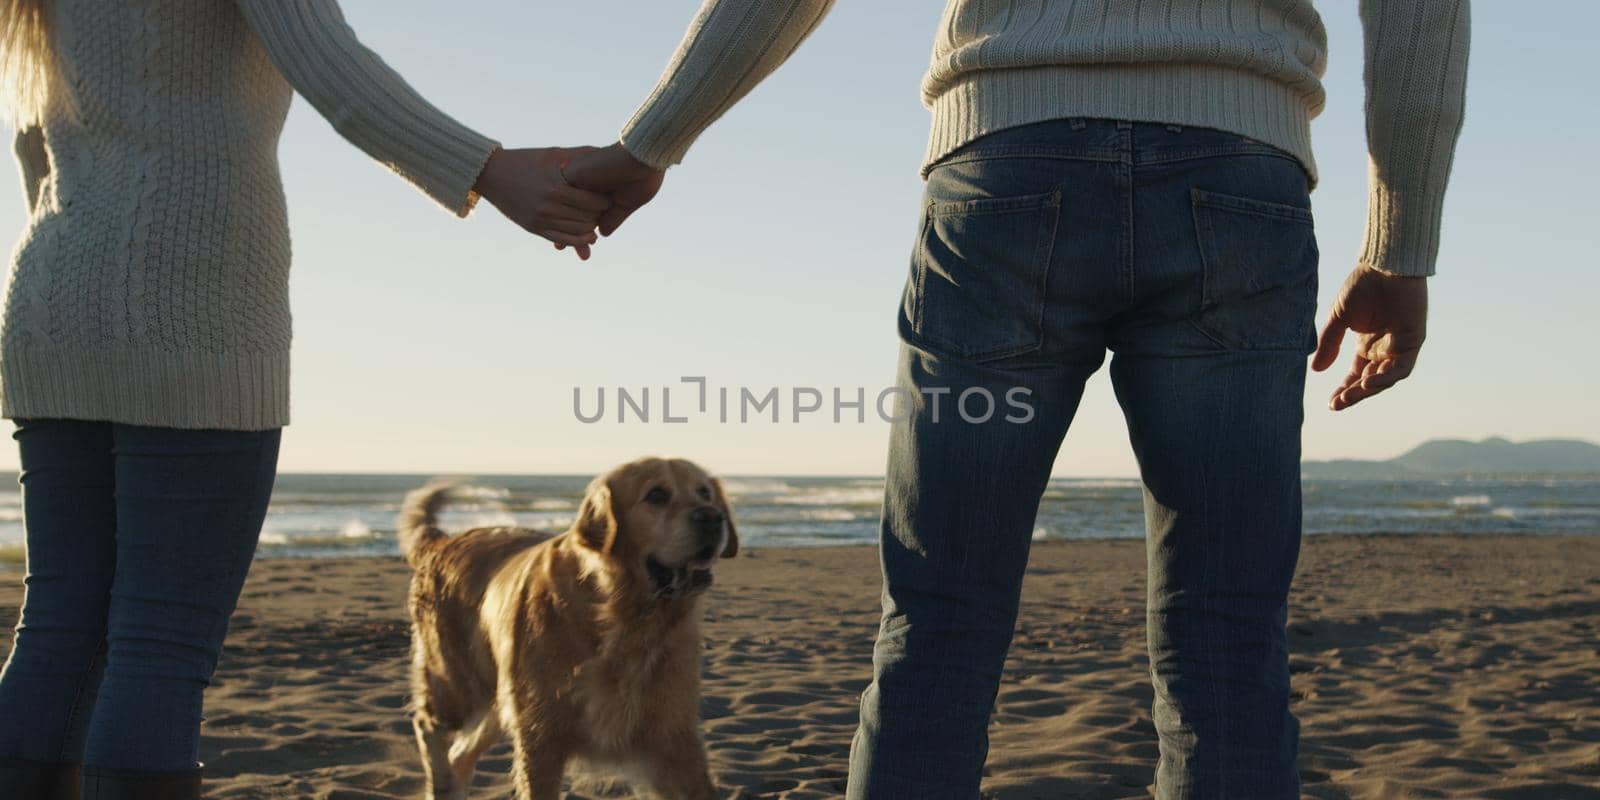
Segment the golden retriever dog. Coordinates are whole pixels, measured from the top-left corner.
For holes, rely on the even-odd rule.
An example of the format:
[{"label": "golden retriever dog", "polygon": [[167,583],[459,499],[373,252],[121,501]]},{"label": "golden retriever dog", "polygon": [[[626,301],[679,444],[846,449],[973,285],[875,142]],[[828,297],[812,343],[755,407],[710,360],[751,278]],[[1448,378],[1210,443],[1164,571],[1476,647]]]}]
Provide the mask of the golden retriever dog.
[{"label": "golden retriever dog", "polygon": [[736,555],[739,541],[722,485],[686,459],[645,458],[619,467],[591,482],[572,527],[556,535],[509,527],[481,528],[449,537],[436,526],[437,514],[449,499],[449,485],[434,483],[408,494],[396,524],[401,547],[414,571],[408,604],[413,624],[412,690],[415,731],[424,764],[429,799],[464,798],[477,758],[504,735],[514,744],[514,780],[519,800],[557,799],[569,761],[613,769],[667,799],[704,800],[718,796],[708,770],[699,724],[700,616],[714,561]]}]

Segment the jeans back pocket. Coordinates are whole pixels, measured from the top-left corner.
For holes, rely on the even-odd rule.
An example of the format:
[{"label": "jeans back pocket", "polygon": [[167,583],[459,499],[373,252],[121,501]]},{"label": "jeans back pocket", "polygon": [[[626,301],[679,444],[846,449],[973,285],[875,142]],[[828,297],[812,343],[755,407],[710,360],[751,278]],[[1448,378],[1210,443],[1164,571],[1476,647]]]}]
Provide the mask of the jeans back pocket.
[{"label": "jeans back pocket", "polygon": [[1311,211],[1307,208],[1196,189],[1192,191],[1194,218],[1203,270],[1202,305],[1194,319],[1195,325],[1223,346],[1238,349],[1299,349],[1308,352],[1314,347],[1318,256]]},{"label": "jeans back pocket", "polygon": [[1042,344],[1048,273],[1062,198],[1059,189],[1048,193],[1010,197],[928,202],[902,303],[901,336],[908,343],[932,353],[976,361],[993,360],[1037,350]]}]

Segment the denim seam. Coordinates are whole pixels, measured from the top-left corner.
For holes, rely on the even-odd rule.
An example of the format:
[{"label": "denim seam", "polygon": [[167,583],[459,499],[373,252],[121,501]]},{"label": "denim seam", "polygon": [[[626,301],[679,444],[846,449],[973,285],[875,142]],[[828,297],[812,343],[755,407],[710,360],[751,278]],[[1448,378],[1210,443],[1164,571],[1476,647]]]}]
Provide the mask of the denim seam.
[{"label": "denim seam", "polygon": [[1001,214],[1052,206],[1059,208],[1062,193],[1059,188],[1050,192],[1004,197],[978,198],[966,200],[940,201],[930,201],[928,210],[932,216],[973,215]]},{"label": "denim seam", "polygon": [[[1218,730],[1217,740],[1218,788],[1221,797],[1229,797],[1227,783],[1221,773],[1223,765],[1227,763],[1226,749],[1228,738],[1226,718],[1226,707],[1221,696],[1215,645],[1219,631],[1216,624],[1217,610],[1214,595],[1221,566],[1226,560],[1225,545],[1228,537],[1222,536],[1216,538],[1215,547],[1208,547],[1205,580],[1201,597],[1204,617],[1206,660],[1213,703],[1215,724]],[[1203,468],[1200,495],[1205,511],[1201,530],[1213,530],[1210,503],[1209,471]],[[1231,371],[1224,371],[1225,393],[1231,393]],[[1212,442],[1218,441],[1222,420],[1218,419],[1214,424]]]},{"label": "denim seam", "polygon": [[932,206],[931,201],[924,212],[921,228],[913,250],[913,268],[912,277],[915,295],[912,312],[912,330],[921,330],[924,326],[924,311],[926,303],[925,287],[926,277],[926,259],[924,251],[926,238],[932,223]]},{"label": "denim seam", "polygon": [[1282,151],[1267,145],[1241,145],[1233,146],[1160,151],[1137,161],[1138,165],[1157,165],[1174,163],[1183,161],[1222,157],[1255,156],[1278,158],[1299,164],[1299,160]]},{"label": "denim seam", "polygon": [[1052,194],[1052,201],[1047,208],[1054,212],[1047,214],[1046,234],[1036,249],[1043,251],[1035,254],[1035,258],[1042,259],[1043,267],[1038,281],[1041,300],[1035,322],[1039,332],[1037,349],[1043,349],[1046,333],[1045,318],[1050,298],[1049,290],[1050,276],[1053,271],[1054,248],[1060,226],[1063,191],[1059,186]]},{"label": "denim seam", "polygon": [[1280,219],[1296,223],[1310,225],[1314,224],[1314,216],[1310,209],[1286,204],[1260,200],[1196,188],[1192,188],[1191,193],[1192,205],[1197,208],[1203,207],[1222,211]]},{"label": "denim seam", "polygon": [[[1209,257],[1207,243],[1214,239],[1215,233],[1209,216],[1203,213],[1197,189],[1191,192],[1191,216],[1195,231],[1195,249],[1201,268],[1201,295],[1200,310],[1189,319],[1199,328],[1198,317],[1199,312],[1214,304],[1210,289],[1210,281],[1211,263],[1213,259]],[[1218,339],[1208,333],[1209,338]]]},{"label": "denim seam", "polygon": [[1135,296],[1134,265],[1135,216],[1134,187],[1133,173],[1136,160],[1132,128],[1119,123],[1118,127],[1119,145],[1119,167],[1117,174],[1118,201],[1122,207],[1122,217],[1119,234],[1119,281],[1127,299],[1131,301]]},{"label": "denim seam", "polygon": [[1072,149],[1053,147],[992,147],[959,154],[938,162],[930,171],[951,165],[975,161],[1005,159],[1039,159],[1073,161],[1084,161],[1100,163],[1115,163],[1121,161],[1123,157],[1120,148],[1094,148]]},{"label": "denim seam", "polygon": [[75,755],[68,752],[68,746],[74,737],[72,736],[90,677],[94,673],[97,664],[106,653],[106,641],[102,638],[87,668],[80,676],[78,686],[74,692],[72,705],[69,707],[58,754],[58,760],[65,764],[76,760]]}]

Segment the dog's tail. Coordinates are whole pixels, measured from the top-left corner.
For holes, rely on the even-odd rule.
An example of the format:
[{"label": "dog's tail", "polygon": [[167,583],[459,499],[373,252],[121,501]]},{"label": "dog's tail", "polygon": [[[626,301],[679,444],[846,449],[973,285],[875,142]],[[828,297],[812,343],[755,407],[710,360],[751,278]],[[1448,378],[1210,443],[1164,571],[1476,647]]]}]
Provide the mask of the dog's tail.
[{"label": "dog's tail", "polygon": [[400,550],[410,564],[416,565],[420,549],[431,542],[444,539],[446,535],[436,524],[438,514],[450,500],[453,491],[458,485],[456,481],[436,479],[406,495],[396,521],[396,528]]}]

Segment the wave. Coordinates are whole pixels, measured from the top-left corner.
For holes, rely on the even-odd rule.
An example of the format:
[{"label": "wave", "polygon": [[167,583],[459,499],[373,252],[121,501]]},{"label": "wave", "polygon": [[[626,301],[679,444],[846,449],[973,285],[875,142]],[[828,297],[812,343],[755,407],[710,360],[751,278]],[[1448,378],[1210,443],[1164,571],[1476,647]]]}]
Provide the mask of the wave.
[{"label": "wave", "polygon": [[818,507],[811,508],[803,507],[797,508],[766,506],[758,506],[753,509],[745,510],[735,510],[736,521],[742,526],[760,526],[786,524],[801,522],[852,522],[866,519],[877,520],[877,513],[865,514],[842,508]]},{"label": "wave", "polygon": [[723,479],[723,487],[726,493],[735,498],[756,495],[778,495],[785,494],[795,491],[794,487],[783,481],[752,479]]},{"label": "wave", "polygon": [[882,488],[861,488],[849,489],[815,489],[772,498],[767,502],[776,505],[819,506],[877,506],[882,502],[883,492]]},{"label": "wave", "polygon": [[478,500],[483,501],[503,501],[509,498],[511,493],[509,489],[501,487],[483,486],[471,484],[457,486],[451,490],[452,499],[458,501]]},{"label": "wave", "polygon": [[343,538],[370,538],[374,536],[372,529],[364,523],[358,519],[351,519],[344,524],[340,529],[339,536]]},{"label": "wave", "polygon": [[1056,478],[1049,482],[1050,488],[1094,489],[1140,489],[1143,484],[1139,479],[1127,478]]}]

